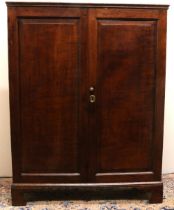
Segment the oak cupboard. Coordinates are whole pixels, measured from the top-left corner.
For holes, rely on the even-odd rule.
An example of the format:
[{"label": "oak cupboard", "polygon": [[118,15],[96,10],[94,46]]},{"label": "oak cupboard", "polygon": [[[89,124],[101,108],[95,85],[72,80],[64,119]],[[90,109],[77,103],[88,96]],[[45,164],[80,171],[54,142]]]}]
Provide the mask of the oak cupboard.
[{"label": "oak cupboard", "polygon": [[13,170],[12,199],[13,205],[26,205],[26,194],[31,192],[57,190],[62,192],[71,191],[84,191],[85,195],[102,190],[110,192],[119,189],[132,189],[144,192],[150,192],[149,202],[162,202],[162,196],[163,186],[161,178],[161,171],[163,136],[163,120],[165,75],[166,21],[167,5],[86,4],[48,3],[29,3],[7,2],[8,10],[9,58],[10,106],[11,116],[11,135]]}]

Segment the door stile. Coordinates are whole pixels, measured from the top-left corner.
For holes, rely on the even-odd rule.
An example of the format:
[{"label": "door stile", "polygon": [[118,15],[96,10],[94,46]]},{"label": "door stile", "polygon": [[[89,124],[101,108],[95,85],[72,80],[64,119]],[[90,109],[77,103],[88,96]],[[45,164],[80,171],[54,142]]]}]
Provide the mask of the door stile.
[{"label": "door stile", "polygon": [[[96,154],[97,150],[96,151],[97,145],[97,125],[96,110],[99,103],[97,96],[98,91],[97,88],[97,30],[96,13],[96,9],[92,8],[89,9],[88,22],[88,38],[89,42],[88,45],[89,67],[88,72],[89,70],[89,78],[88,87],[89,97],[94,94],[95,98],[95,102],[94,103],[90,102],[90,98],[88,101],[89,107],[89,146],[90,150],[89,155],[89,165],[88,176],[89,182],[95,182],[94,178],[96,173],[97,163],[97,159],[98,155]],[[94,88],[93,89],[90,93],[90,88]]]},{"label": "door stile", "polygon": [[88,19],[88,9],[86,8],[81,8],[81,12],[80,33],[81,40],[80,41],[80,47],[79,45],[80,51],[80,59],[79,57],[80,66],[81,70],[80,70],[78,75],[79,83],[79,90],[80,94],[79,99],[79,118],[80,116],[79,123],[80,121],[79,128],[79,143],[80,141],[79,150],[79,160],[81,175],[81,182],[87,182],[88,180],[88,166],[89,145],[88,140],[89,142],[88,133],[89,135],[88,126],[88,90],[87,92],[88,86],[88,49]]}]

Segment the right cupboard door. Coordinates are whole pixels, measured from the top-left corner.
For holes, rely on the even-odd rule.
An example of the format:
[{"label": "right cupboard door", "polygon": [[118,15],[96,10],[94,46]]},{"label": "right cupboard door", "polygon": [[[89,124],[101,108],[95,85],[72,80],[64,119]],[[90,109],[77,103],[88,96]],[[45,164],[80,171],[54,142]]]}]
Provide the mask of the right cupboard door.
[{"label": "right cupboard door", "polygon": [[154,10],[153,12],[141,11],[136,11],[113,9],[91,9],[89,13],[89,26],[93,33],[89,38],[89,42],[91,51],[90,55],[90,78],[95,87],[96,101],[91,121],[91,129],[94,135],[92,136],[93,148],[91,152],[91,168],[90,177],[91,181],[100,182],[152,181],[156,179],[160,179],[159,172],[162,166],[157,162],[161,160],[162,130],[162,120],[163,106],[162,102],[163,96],[163,73],[162,66],[157,61],[161,55],[161,43],[159,39],[163,39],[162,24],[158,13]]}]

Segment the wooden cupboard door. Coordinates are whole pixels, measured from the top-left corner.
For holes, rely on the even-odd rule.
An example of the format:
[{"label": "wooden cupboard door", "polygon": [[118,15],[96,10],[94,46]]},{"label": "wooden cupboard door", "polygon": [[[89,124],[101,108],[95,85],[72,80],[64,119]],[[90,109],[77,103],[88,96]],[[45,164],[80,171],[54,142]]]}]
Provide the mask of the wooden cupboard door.
[{"label": "wooden cupboard door", "polygon": [[[85,40],[83,25],[84,24],[80,9],[40,9],[28,9],[28,14],[21,14],[19,10],[19,17],[17,17],[17,29],[18,46],[14,47],[18,56],[19,61],[17,70],[14,76],[15,67],[11,67],[11,93],[14,86],[19,102],[11,100],[12,106],[16,108],[12,114],[12,123],[19,106],[19,115],[16,123],[19,123],[20,127],[17,139],[13,136],[12,141],[13,157],[16,162],[14,170],[14,181],[41,182],[78,182],[86,180],[84,166],[81,160],[84,159],[83,155],[85,154],[83,142],[79,140],[84,132],[83,126],[80,127],[83,117],[80,113],[80,107],[83,106],[81,98],[83,94],[83,79],[81,74],[83,58],[83,51]],[[85,68],[83,68],[84,74],[85,77]]]},{"label": "wooden cupboard door", "polygon": [[95,105],[91,104],[94,108],[91,123],[93,133],[92,137],[93,147],[91,151],[91,167],[93,169],[90,173],[91,181],[99,182],[132,181],[149,181],[154,179],[154,155],[159,155],[158,150],[160,150],[161,140],[155,146],[155,133],[156,107],[157,97],[156,99],[157,60],[157,16],[152,12],[149,17],[139,12],[134,14],[129,10],[122,11],[111,9],[99,9],[97,10],[91,10],[90,15],[91,19],[90,26],[94,33],[90,37],[90,43],[92,56],[90,58],[91,65],[90,78],[95,87],[96,101]]}]

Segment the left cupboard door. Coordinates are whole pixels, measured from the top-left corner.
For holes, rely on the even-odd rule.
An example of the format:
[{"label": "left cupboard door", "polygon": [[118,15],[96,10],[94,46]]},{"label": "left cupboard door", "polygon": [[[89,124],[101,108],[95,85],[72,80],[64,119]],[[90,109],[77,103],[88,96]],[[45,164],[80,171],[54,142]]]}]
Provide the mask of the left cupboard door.
[{"label": "left cupboard door", "polygon": [[[80,110],[83,106],[82,100],[85,88],[84,86],[85,68],[85,47],[86,43],[85,36],[85,17],[79,8],[39,8],[33,7],[25,9],[10,7],[8,11],[9,19],[9,69],[10,91],[11,125],[12,148],[13,170],[14,182],[56,182],[71,183],[85,182],[87,178],[83,160],[85,155],[85,139],[82,135],[85,135],[84,126],[86,116]],[[82,76],[82,64],[84,67]]]}]

